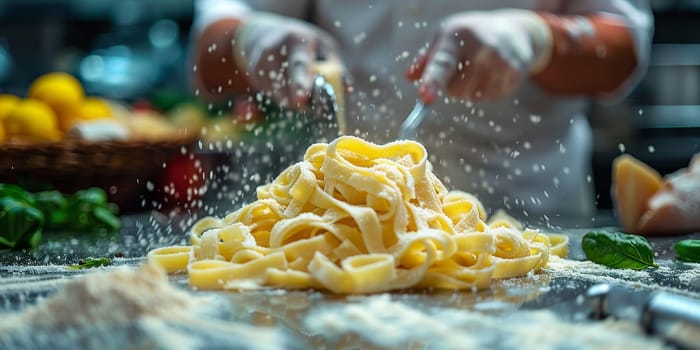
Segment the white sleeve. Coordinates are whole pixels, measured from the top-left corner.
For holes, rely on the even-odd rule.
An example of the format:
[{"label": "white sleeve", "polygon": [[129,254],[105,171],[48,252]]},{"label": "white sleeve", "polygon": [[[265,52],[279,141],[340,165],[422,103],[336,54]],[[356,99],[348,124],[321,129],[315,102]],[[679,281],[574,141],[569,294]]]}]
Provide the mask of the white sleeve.
[{"label": "white sleeve", "polygon": [[[244,19],[255,11],[260,11],[273,12],[280,15],[302,18],[307,15],[309,5],[311,0],[206,0],[195,0],[194,7],[194,14],[193,23],[190,32],[190,51],[188,59],[188,65],[192,63],[195,44],[203,30],[212,23],[224,18],[232,17]],[[190,85],[196,85],[193,81]]]},{"label": "white sleeve", "polygon": [[303,18],[307,15],[308,7],[312,1],[310,0],[238,0],[247,3],[251,8],[260,11],[271,12],[280,15],[298,18]]},{"label": "white sleeve", "polygon": [[195,3],[195,15],[192,27],[192,33],[199,33],[210,24],[223,18],[230,17],[244,17],[250,13],[252,8],[243,1],[229,0],[197,0]]},{"label": "white sleeve", "polygon": [[202,30],[209,24],[223,18],[232,16],[242,18],[248,15],[253,11],[261,11],[272,12],[281,15],[299,18],[303,18],[307,13],[309,4],[309,0],[287,0],[283,1],[275,0],[197,0],[195,4],[195,20],[192,28],[194,32],[198,32]]}]

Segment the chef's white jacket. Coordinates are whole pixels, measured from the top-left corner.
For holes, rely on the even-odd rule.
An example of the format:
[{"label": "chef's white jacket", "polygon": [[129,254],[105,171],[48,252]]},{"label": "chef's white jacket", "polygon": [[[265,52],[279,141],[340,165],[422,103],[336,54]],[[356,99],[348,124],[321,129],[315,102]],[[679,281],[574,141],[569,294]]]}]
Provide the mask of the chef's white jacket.
[{"label": "chef's white jacket", "polygon": [[[533,221],[553,221],[589,218],[594,210],[591,167],[592,135],[585,114],[591,100],[588,96],[561,97],[548,94],[531,81],[525,81],[513,96],[498,102],[474,103],[452,101],[442,98],[436,102],[422,126],[420,141],[426,145],[435,171],[450,189],[459,189],[476,194],[490,211],[502,208],[514,216]],[[609,98],[618,98],[631,89],[645,67],[653,29],[653,21],[647,0],[437,0],[387,0],[381,1],[359,0],[200,0],[197,4],[196,29],[245,7],[309,20],[332,35],[338,42],[341,56],[353,78],[355,91],[348,99],[347,107],[348,131],[380,144],[394,138],[401,123],[413,106],[417,95],[416,85],[404,79],[404,72],[419,49],[431,41],[442,18],[459,11],[486,10],[508,7],[532,9],[570,15],[582,15],[603,12],[618,16],[628,24],[635,42],[639,65],[618,95]]]}]

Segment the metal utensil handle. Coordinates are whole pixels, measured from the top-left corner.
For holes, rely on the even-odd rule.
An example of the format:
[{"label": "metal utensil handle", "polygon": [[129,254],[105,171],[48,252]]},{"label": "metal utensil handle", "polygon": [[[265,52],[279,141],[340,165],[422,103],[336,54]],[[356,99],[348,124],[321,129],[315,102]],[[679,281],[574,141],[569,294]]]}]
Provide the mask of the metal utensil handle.
[{"label": "metal utensil handle", "polygon": [[671,341],[685,348],[700,348],[700,343],[698,340],[700,337],[700,300],[665,292],[660,292],[654,294],[645,305],[642,314],[642,324],[648,334],[658,334]]},{"label": "metal utensil handle", "polygon": [[338,121],[338,107],[335,92],[333,86],[327,82],[323,76],[317,75],[314,79],[311,92],[309,110],[312,121],[312,128],[311,132],[314,138],[322,142],[328,142],[338,137],[340,133]]},{"label": "metal utensil handle", "polygon": [[401,139],[417,139],[417,130],[424,117],[426,105],[419,99],[417,99],[415,105],[413,109],[409,114],[400,127],[398,138]]},{"label": "metal utensil handle", "polygon": [[700,343],[697,338],[700,333],[700,300],[666,292],[659,292],[651,294],[632,291],[607,284],[599,284],[589,288],[586,294],[591,310],[591,317],[595,319],[603,319],[608,317],[623,318],[629,318],[628,308],[632,307],[632,311],[637,311],[634,318],[639,321],[647,333],[659,335],[669,341],[684,348],[695,349],[700,348]]}]

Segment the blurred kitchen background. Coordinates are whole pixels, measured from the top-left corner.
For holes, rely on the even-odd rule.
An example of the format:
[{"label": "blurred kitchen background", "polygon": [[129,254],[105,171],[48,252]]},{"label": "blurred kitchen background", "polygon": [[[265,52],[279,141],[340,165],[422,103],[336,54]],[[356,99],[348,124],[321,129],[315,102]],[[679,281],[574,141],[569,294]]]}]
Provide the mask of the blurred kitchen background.
[{"label": "blurred kitchen background", "polygon": [[87,93],[120,99],[128,99],[143,96],[158,88],[185,89],[185,66],[187,37],[193,13],[193,1],[151,0],[0,0],[0,83],[3,90],[23,91],[32,80],[44,73],[57,70],[73,73],[83,82]]},{"label": "blurred kitchen background", "polygon": [[594,131],[595,145],[593,163],[594,177],[599,208],[608,210],[611,206],[610,187],[612,159],[622,152],[627,152],[655,168],[663,175],[687,166],[692,155],[700,151],[700,0],[652,0],[655,20],[655,32],[648,70],[637,87],[627,98],[612,105],[594,105],[589,114]]},{"label": "blurred kitchen background", "polygon": [[[72,73],[82,81],[88,94],[133,102],[157,91],[191,94],[187,87],[186,51],[193,10],[193,1],[159,0],[0,0],[0,92],[21,94],[32,80],[44,73],[58,70]],[[630,153],[664,173],[686,166],[691,155],[700,150],[700,0],[657,0],[653,2],[656,24],[653,51],[648,72],[636,90],[626,99],[614,104],[593,106],[590,116],[595,133],[594,179],[598,196],[598,206],[602,209],[610,209],[610,161],[623,151]]]}]

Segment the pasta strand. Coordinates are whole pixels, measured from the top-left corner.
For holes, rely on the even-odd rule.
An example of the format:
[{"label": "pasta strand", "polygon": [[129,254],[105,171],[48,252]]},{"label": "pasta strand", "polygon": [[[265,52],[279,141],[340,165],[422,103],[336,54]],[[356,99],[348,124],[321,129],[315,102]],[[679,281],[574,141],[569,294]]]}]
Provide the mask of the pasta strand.
[{"label": "pasta strand", "polygon": [[415,141],[400,141],[377,145],[355,137],[343,136],[328,144],[320,142],[308,148],[303,160],[285,169],[272,182],[257,188],[257,200],[222,218],[206,217],[193,224],[190,233],[190,247],[163,247],[151,251],[148,257],[171,272],[187,270],[191,287],[209,289],[230,289],[272,287],[325,289],[337,293],[369,293],[416,287],[459,289],[486,289],[494,279],[521,276],[544,267],[552,254],[564,257],[567,253],[568,238],[564,235],[544,234],[528,228],[501,211],[488,220],[483,204],[473,195],[459,190],[448,191],[433,173],[424,147]]}]

